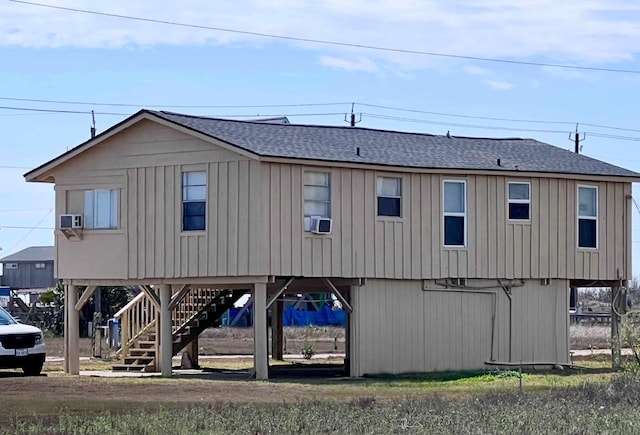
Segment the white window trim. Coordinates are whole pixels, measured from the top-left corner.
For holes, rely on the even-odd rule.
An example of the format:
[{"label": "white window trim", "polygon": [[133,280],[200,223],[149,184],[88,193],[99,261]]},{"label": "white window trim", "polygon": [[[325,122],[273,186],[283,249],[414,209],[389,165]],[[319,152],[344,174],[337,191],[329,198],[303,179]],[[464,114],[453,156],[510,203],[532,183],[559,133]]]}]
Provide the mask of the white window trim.
[{"label": "white window trim", "polygon": [[[120,228],[121,222],[120,209],[121,193],[119,188],[100,188],[98,189],[89,189],[85,190],[84,203],[84,214],[83,218],[84,222],[84,229],[93,230],[115,230]],[[109,192],[110,199],[109,208],[109,226],[95,226],[98,215],[98,206],[97,196],[99,191],[105,191]],[[90,214],[87,214],[87,193],[90,193],[91,197],[91,210]],[[115,199],[112,195],[112,192],[115,192]],[[115,218],[115,225],[112,225],[114,220]],[[115,205],[115,210],[112,209]],[[89,216],[92,219],[88,219]]]},{"label": "white window trim", "polygon": [[[468,223],[467,212],[468,208],[467,203],[467,181],[458,179],[443,179],[441,188],[442,194],[442,235],[443,247],[448,248],[467,248],[468,236],[467,231]],[[456,212],[445,212],[445,183],[459,183],[464,185],[464,213]],[[464,217],[464,243],[461,245],[445,245],[445,217],[448,216]]]},{"label": "white window trim", "polygon": [[[599,249],[599,191],[598,186],[590,185],[578,184],[576,188],[576,212],[577,216],[576,221],[576,243],[577,249],[584,250],[589,250],[593,251]],[[595,220],[596,225],[595,234],[596,247],[582,247],[578,244],[580,243],[579,235],[580,237],[579,230],[580,232],[579,223],[581,219]],[[595,217],[591,216],[584,216],[580,214],[580,198],[579,196],[581,187],[586,188],[595,189],[596,194],[595,201]]]},{"label": "white window trim", "polygon": [[[507,216],[507,220],[511,222],[530,222],[531,220],[532,209],[531,202],[532,193],[531,188],[531,182],[523,181],[508,181],[506,194],[507,198],[507,208],[506,212]],[[509,205],[513,203],[514,204],[529,204],[529,219],[513,219],[509,217]],[[521,199],[509,199],[509,186],[512,184],[524,184],[528,185],[529,191],[529,199],[525,200]]]},{"label": "white window trim", "polygon": [[9,270],[17,270],[18,268],[18,263],[4,263],[4,269]]},{"label": "white window trim", "polygon": [[46,269],[46,263],[42,262],[37,262],[35,263],[34,264],[34,268],[37,269]]},{"label": "white window trim", "polygon": [[[204,169],[198,169],[188,170],[184,169],[181,173],[181,197],[180,208],[181,224],[180,222],[181,233],[193,235],[195,233],[203,233],[207,231],[208,221],[209,217],[208,208],[209,184],[209,173]],[[184,203],[194,203],[196,202],[203,202],[205,205],[205,220],[203,229],[191,230],[185,230],[184,225]],[[192,187],[196,187],[199,186],[204,186],[205,193],[204,194],[204,198],[200,200],[188,199],[185,198],[185,188]],[[189,173],[200,173],[204,174],[205,180],[205,184],[185,184],[185,175]]]},{"label": "white window trim", "polygon": [[[317,170],[310,169],[304,171],[302,179],[303,187],[302,191],[303,209],[303,213],[304,213],[305,203],[308,202],[320,203],[324,203],[328,204],[328,216],[319,216],[325,218],[331,218],[332,212],[332,196],[331,192],[332,186],[332,175],[331,171]],[[328,190],[328,201],[322,201],[309,199],[309,200],[305,198],[305,186],[322,187],[326,187]],[[328,184],[327,186],[312,184],[306,184],[304,177],[305,173],[320,173],[327,174]],[[311,215],[304,214],[304,218],[305,217],[311,217]]]},{"label": "white window trim", "polygon": [[[399,176],[389,175],[383,175],[377,174],[375,179],[376,181],[376,217],[380,219],[393,219],[397,220],[403,218],[403,210],[404,202],[402,198],[403,192],[403,177]],[[400,200],[400,212],[399,216],[394,216],[380,215],[378,208],[378,198],[396,198]],[[399,189],[400,195],[383,195],[378,192],[378,178],[386,178],[399,180]]]}]

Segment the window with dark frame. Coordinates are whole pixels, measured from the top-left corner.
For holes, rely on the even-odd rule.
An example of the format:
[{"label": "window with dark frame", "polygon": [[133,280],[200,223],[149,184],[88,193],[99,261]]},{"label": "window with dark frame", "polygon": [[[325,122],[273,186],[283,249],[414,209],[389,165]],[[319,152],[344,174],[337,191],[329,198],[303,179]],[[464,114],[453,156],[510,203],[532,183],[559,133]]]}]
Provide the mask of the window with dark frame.
[{"label": "window with dark frame", "polygon": [[381,176],[377,178],[377,216],[397,217],[401,217],[401,178],[393,177],[385,177]]},{"label": "window with dark frame", "polygon": [[182,177],[182,186],[183,220],[182,231],[201,231],[206,229],[206,172],[201,171],[195,172],[183,172]]},{"label": "window with dark frame", "polygon": [[46,268],[46,264],[44,263],[35,263],[35,269],[44,269]]},{"label": "window with dark frame", "polygon": [[466,246],[466,181],[462,180],[445,180],[443,183],[443,218],[444,246]]},{"label": "window with dark frame", "polygon": [[330,175],[328,172],[304,171],[304,216],[308,217],[313,216],[325,217],[327,218],[331,217],[330,179]]},{"label": "window with dark frame", "polygon": [[598,204],[597,206],[598,196],[597,186],[578,186],[578,248],[597,248]]},{"label": "window with dark frame", "polygon": [[531,194],[530,183],[526,182],[508,182],[508,220],[521,220],[526,221],[530,220],[530,210]]}]

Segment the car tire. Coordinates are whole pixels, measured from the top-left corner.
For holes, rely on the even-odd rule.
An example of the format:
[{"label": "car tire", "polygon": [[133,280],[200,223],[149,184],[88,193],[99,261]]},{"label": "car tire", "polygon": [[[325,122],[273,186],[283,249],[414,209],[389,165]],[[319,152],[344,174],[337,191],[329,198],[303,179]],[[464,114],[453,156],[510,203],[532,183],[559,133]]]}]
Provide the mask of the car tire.
[{"label": "car tire", "polygon": [[27,376],[36,376],[40,375],[43,367],[43,362],[30,362],[22,367],[23,372]]}]

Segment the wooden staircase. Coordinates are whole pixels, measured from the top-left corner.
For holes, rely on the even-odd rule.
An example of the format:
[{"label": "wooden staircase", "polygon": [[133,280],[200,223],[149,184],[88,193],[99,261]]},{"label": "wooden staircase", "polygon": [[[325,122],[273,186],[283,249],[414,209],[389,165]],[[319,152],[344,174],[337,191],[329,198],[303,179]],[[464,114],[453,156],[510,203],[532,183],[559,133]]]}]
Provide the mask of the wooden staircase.
[{"label": "wooden staircase", "polygon": [[[114,317],[121,320],[121,339],[122,347],[115,353],[121,362],[112,366],[112,371],[157,371],[158,367],[157,360],[159,353],[157,311],[157,307],[143,291],[118,313]],[[206,328],[220,326],[223,315],[244,293],[228,290],[195,288],[188,291],[172,311],[172,352],[174,356],[200,335]],[[175,289],[174,296],[180,291]]]}]

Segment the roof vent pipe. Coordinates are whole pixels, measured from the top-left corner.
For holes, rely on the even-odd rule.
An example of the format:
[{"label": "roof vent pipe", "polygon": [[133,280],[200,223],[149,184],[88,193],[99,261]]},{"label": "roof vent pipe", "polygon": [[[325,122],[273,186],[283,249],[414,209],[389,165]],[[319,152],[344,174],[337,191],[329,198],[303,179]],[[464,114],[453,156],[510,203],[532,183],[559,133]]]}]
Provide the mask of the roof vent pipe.
[{"label": "roof vent pipe", "polygon": [[360,149],[360,147],[356,147],[356,154],[357,156],[361,156]]},{"label": "roof vent pipe", "polygon": [[501,160],[499,157],[497,160],[497,165],[500,166],[501,166]]}]

